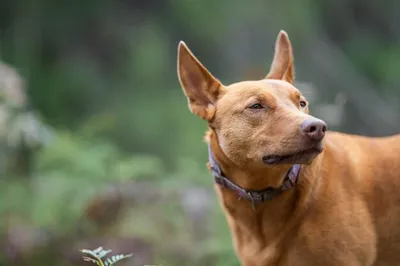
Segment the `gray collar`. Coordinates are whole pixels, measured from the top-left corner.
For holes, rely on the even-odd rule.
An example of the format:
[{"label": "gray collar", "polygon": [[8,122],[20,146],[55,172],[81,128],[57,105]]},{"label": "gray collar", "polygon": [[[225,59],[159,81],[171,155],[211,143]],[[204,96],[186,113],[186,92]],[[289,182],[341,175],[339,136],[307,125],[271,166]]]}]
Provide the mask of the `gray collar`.
[{"label": "gray collar", "polygon": [[247,200],[251,202],[254,208],[256,204],[264,202],[270,200],[275,196],[279,195],[284,191],[293,187],[295,184],[300,172],[301,165],[297,164],[293,165],[289,170],[286,175],[283,182],[279,188],[269,187],[265,189],[261,190],[247,190],[239,186],[233,182],[223,175],[221,169],[216,161],[211,149],[211,145],[208,145],[209,162],[210,164],[212,174],[214,178],[215,183],[220,185],[237,193],[239,197]]}]

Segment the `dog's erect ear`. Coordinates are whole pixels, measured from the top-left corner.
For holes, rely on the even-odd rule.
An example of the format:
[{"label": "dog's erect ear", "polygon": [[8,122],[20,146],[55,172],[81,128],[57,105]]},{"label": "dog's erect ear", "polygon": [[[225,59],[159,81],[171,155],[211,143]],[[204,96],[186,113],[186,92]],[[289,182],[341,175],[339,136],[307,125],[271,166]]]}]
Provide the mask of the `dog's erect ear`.
[{"label": "dog's erect ear", "polygon": [[215,78],[211,74],[192,53],[182,40],[178,47],[178,77],[182,88],[188,100],[190,110],[193,113],[208,121],[212,119],[215,113],[215,106],[216,102],[226,90],[222,84]]},{"label": "dog's erect ear", "polygon": [[268,79],[281,79],[293,84],[295,75],[294,71],[292,46],[287,33],[285,31],[281,30],[278,35],[275,45],[275,52],[273,60],[271,65],[270,70],[266,77]]}]

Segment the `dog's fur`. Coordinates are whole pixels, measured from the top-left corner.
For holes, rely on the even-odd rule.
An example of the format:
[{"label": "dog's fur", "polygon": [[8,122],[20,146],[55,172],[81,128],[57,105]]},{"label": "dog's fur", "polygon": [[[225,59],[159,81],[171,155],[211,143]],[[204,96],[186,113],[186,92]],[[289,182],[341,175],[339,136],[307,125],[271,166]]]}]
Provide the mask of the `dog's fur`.
[{"label": "dog's fur", "polygon": [[[270,71],[264,80],[238,82],[225,87],[200,63],[183,42],[178,45],[178,74],[181,85],[188,99],[190,111],[208,121],[209,130],[207,138],[218,163],[226,176],[244,189],[261,190],[268,187],[278,187],[292,164],[297,163],[303,164],[296,186],[259,206],[254,211],[249,201],[239,200],[236,193],[216,184],[215,189],[220,198],[233,237],[235,250],[243,266],[284,265],[347,265],[400,265],[400,135],[382,138],[372,138],[345,134],[328,131],[322,141],[313,141],[299,128],[305,119],[314,119],[309,114],[306,100],[294,86],[294,72],[292,46],[286,33],[282,30],[277,37],[274,57]],[[293,155],[289,160],[272,165],[264,162],[262,158],[269,155]],[[320,149],[309,153],[299,153],[318,144]],[[255,104],[261,104],[255,108],[248,108]]]}]

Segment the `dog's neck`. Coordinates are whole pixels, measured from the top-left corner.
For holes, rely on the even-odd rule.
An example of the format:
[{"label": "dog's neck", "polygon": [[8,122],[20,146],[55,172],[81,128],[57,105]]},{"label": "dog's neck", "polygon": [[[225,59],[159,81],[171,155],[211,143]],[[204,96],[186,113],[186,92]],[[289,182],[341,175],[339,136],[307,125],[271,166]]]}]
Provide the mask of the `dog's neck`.
[{"label": "dog's neck", "polygon": [[271,167],[253,167],[252,165],[238,166],[227,157],[222,150],[218,142],[218,138],[214,132],[211,132],[208,137],[209,144],[216,162],[220,167],[225,176],[231,181],[240,187],[246,190],[251,190],[258,191],[267,188],[279,188],[282,184],[285,177],[292,166],[290,165],[282,165]]},{"label": "dog's neck", "polygon": [[[284,243],[285,232],[291,231],[295,227],[294,218],[303,214],[312,190],[311,186],[304,186],[300,189],[297,185],[269,201],[264,202],[258,205],[256,211],[252,206],[251,202],[239,199],[235,192],[220,186],[216,184],[216,192],[220,197],[229,222],[233,230],[236,245],[238,251],[251,246],[254,252],[264,252],[271,244]],[[223,152],[220,147],[214,132],[208,136],[208,140],[217,162],[226,176],[232,181],[243,188],[253,190],[261,190],[267,187],[279,187],[291,165],[253,170],[248,167],[240,167],[231,162]],[[301,173],[299,177],[300,181],[305,177],[312,166],[303,165]],[[250,246],[248,241],[253,242]],[[242,252],[246,255],[251,253]],[[247,239],[244,244],[244,239]]]}]

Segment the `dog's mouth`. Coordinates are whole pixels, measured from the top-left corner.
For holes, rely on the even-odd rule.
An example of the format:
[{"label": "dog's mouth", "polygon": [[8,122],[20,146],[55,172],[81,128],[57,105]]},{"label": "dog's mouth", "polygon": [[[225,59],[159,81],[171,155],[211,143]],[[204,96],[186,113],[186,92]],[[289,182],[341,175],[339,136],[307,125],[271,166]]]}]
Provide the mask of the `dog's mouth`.
[{"label": "dog's mouth", "polygon": [[322,145],[318,145],[311,148],[306,149],[292,154],[282,155],[271,155],[263,156],[262,161],[266,164],[272,165],[277,164],[289,163],[298,164],[303,164],[310,163],[313,158],[317,155],[323,151],[323,149]]}]

